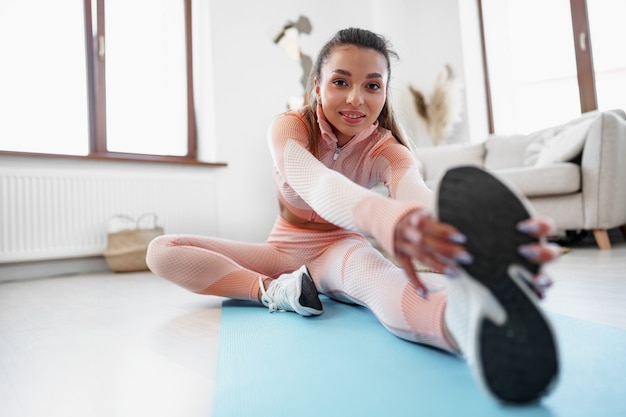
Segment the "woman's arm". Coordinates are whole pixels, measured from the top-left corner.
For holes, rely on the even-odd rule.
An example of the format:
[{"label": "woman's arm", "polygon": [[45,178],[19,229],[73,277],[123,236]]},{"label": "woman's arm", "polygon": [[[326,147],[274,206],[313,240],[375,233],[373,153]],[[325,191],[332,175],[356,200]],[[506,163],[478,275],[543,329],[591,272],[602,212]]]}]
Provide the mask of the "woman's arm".
[{"label": "woman's arm", "polygon": [[394,254],[394,226],[405,214],[418,208],[417,203],[392,200],[356,184],[344,175],[326,167],[306,149],[307,137],[306,129],[302,121],[295,116],[278,117],[270,127],[268,134],[268,140],[275,167],[282,178],[308,205],[326,220],[338,226],[374,237],[388,253]]}]

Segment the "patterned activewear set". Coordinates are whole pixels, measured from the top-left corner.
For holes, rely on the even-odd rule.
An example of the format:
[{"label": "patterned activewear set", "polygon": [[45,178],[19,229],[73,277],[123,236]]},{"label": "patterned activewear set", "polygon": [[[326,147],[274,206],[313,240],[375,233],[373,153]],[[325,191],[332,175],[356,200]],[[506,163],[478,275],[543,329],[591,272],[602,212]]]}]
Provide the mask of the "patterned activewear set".
[{"label": "patterned activewear set", "polygon": [[[300,112],[289,112],[276,117],[268,131],[268,141],[273,160],[278,197],[281,207],[290,213],[290,221],[279,215],[265,243],[250,243],[193,235],[166,235],[156,238],[150,245],[147,258],[149,267],[155,274],[194,292],[232,298],[258,301],[259,277],[265,282],[306,265],[319,292],[335,299],[366,306],[390,332],[404,339],[437,347],[446,350],[453,350],[444,336],[444,313],[446,304],[445,277],[435,274],[421,273],[420,277],[429,287],[428,298],[422,297],[403,269],[398,267],[373,246],[368,238],[374,238],[385,252],[394,254],[394,227],[405,214],[418,208],[433,208],[433,194],[421,178],[415,157],[407,147],[399,143],[389,131],[375,124],[351,139],[341,149],[319,105],[317,113],[321,136],[317,158],[307,148],[309,134]],[[381,182],[388,189],[389,197],[371,189]],[[329,227],[307,228],[298,223],[311,222]]]}]

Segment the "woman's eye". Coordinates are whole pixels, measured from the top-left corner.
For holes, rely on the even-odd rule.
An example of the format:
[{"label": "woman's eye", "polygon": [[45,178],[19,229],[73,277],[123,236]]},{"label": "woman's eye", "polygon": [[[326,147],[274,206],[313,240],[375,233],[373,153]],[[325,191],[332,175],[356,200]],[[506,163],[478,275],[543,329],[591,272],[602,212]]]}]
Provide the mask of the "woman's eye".
[{"label": "woman's eye", "polygon": [[368,83],[368,88],[373,90],[377,90],[381,88],[380,84],[376,83],[370,83],[369,85]]},{"label": "woman's eye", "polygon": [[346,86],[347,84],[348,83],[344,80],[342,79],[338,79],[333,81],[333,84],[341,86]]}]

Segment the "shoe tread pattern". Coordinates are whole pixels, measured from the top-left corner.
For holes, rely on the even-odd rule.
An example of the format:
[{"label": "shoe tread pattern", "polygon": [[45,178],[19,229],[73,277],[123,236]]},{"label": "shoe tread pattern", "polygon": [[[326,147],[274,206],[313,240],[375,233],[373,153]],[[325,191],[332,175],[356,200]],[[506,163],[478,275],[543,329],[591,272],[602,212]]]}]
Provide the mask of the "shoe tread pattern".
[{"label": "shoe tread pattern", "polygon": [[518,264],[534,274],[539,271],[539,266],[519,255],[517,249],[519,245],[532,242],[537,240],[516,230],[516,224],[530,216],[525,206],[513,192],[498,180],[480,168],[472,167],[460,167],[448,171],[442,181],[438,196],[438,216],[441,221],[454,225],[467,237],[466,249],[474,256],[474,263],[462,267],[475,279],[487,288],[507,311],[507,322],[501,327],[486,319],[482,320],[478,341],[483,378],[489,390],[504,402],[523,403],[538,399],[550,386],[558,372],[558,367],[555,342],[551,330],[543,317],[529,297],[508,274],[509,265]]},{"label": "shoe tread pattern", "polygon": [[301,278],[302,280],[301,293],[299,298],[299,302],[301,306],[319,311],[321,311],[323,308],[322,304],[319,298],[318,292],[312,279],[307,273],[303,273]]}]

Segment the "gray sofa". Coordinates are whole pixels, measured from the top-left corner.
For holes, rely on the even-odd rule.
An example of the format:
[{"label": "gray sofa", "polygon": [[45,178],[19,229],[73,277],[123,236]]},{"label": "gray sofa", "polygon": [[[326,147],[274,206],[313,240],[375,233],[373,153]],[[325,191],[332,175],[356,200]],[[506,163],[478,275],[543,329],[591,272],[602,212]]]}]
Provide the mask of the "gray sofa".
[{"label": "gray sofa", "polygon": [[607,230],[619,227],[626,236],[626,115],[623,110],[589,112],[570,122],[525,135],[491,135],[483,142],[476,144],[459,144],[417,149],[416,153],[422,165],[421,171],[428,185],[434,189],[445,171],[453,166],[470,164],[481,166],[500,175],[527,197],[538,215],[551,217],[556,223],[560,233],[571,231],[592,231],[599,249],[611,249],[611,244]]}]

